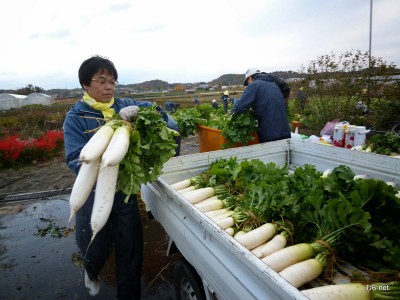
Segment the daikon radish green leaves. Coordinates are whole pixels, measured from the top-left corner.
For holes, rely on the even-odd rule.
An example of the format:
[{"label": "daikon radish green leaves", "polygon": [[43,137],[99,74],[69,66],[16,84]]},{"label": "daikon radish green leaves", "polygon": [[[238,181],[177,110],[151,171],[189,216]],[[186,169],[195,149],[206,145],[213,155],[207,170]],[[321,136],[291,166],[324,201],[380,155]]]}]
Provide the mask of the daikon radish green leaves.
[{"label": "daikon radish green leaves", "polygon": [[175,149],[177,145],[174,139],[180,133],[168,128],[160,113],[158,113],[155,106],[145,107],[140,109],[135,120],[132,124],[132,130],[130,136],[129,150],[120,164],[117,186],[117,191],[121,191],[128,196],[136,193],[140,191],[140,185],[144,183],[150,182],[158,178],[162,173],[163,164],[168,161],[171,157],[175,155]]}]

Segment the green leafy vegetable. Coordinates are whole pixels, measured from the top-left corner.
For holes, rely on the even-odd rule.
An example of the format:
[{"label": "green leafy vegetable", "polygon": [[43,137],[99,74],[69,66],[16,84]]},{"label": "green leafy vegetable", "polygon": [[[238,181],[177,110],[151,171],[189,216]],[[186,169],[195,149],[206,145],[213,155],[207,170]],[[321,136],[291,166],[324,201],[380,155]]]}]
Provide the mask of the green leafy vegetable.
[{"label": "green leafy vegetable", "polygon": [[221,130],[221,135],[228,141],[223,147],[225,148],[234,146],[238,143],[247,144],[254,139],[257,132],[257,122],[255,117],[250,111],[242,114],[237,114],[230,116],[221,109],[215,109],[209,104],[203,104],[195,108],[183,108],[175,112],[174,117],[178,124],[181,131],[181,136],[185,137],[193,135],[197,132],[197,126],[202,125],[214,129]]},{"label": "green leafy vegetable", "polygon": [[117,191],[121,191],[128,196],[139,192],[141,184],[153,181],[159,177],[162,173],[163,164],[169,160],[175,153],[176,144],[174,138],[180,134],[173,130],[168,128],[161,115],[157,112],[155,106],[150,107],[141,108],[133,124],[133,130],[131,131],[130,144],[128,152],[120,164],[117,185]]},{"label": "green leafy vegetable", "polygon": [[253,113],[249,111],[245,113],[239,114],[234,114],[229,118],[227,119],[225,123],[221,125],[221,133],[228,142],[222,147],[226,148],[234,146],[238,143],[247,144],[251,141],[255,139],[255,135],[257,132],[257,121]]},{"label": "green leafy vegetable", "polygon": [[378,134],[374,135],[369,139],[368,144],[365,148],[369,146],[372,150],[372,152],[385,155],[390,155],[394,153],[400,153],[400,134],[398,133],[392,132],[388,132],[385,134]]}]

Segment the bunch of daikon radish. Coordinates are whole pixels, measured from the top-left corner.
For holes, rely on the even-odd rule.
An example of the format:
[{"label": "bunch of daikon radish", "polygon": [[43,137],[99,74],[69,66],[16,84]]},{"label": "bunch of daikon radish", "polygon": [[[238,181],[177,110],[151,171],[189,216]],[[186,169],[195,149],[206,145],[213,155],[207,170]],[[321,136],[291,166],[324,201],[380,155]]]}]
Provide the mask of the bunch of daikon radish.
[{"label": "bunch of daikon radish", "polygon": [[[318,277],[322,272],[326,262],[327,257],[326,252],[320,250],[323,245],[316,243],[302,243],[293,245],[286,247],[289,238],[291,233],[285,230],[281,230],[277,224],[267,223],[247,232],[241,231],[235,232],[234,228],[235,222],[232,217],[234,211],[224,207],[223,195],[226,191],[222,186],[214,187],[206,187],[198,188],[192,181],[197,177],[193,177],[171,184],[171,187],[184,198],[211,219],[226,232],[233,237],[246,248],[259,258],[296,288],[298,288]],[[347,284],[331,285],[303,290],[302,293],[311,299],[335,299],[339,300],[368,299],[374,299],[374,297],[383,295],[389,297],[386,299],[398,299],[395,297],[400,296],[400,282],[393,282],[385,284],[392,289],[389,293],[378,289],[383,284],[377,283],[369,286],[361,283],[351,283]],[[315,255],[314,251],[320,254]]]},{"label": "bunch of daikon radish", "polygon": [[187,200],[215,222],[219,226],[236,239],[244,246],[260,258],[264,257],[286,246],[288,235],[286,231],[282,231],[282,234],[277,234],[277,226],[270,223],[263,224],[259,227],[248,232],[239,231],[234,235],[235,231],[233,227],[235,223],[232,217],[234,211],[224,207],[223,201],[219,195],[223,194],[226,190],[222,186],[212,187],[197,188],[191,183],[191,179],[188,179],[172,184],[171,187],[183,196]]},{"label": "bunch of daikon radish", "polygon": [[119,165],[127,153],[129,148],[131,127],[129,123],[121,121],[119,126],[114,130],[112,126],[107,124],[100,127],[80,152],[80,169],[73,186],[69,202],[70,206],[70,217],[68,223],[76,213],[84,204],[96,183],[94,203],[91,217],[92,241],[96,235],[103,227],[107,221],[111,211],[115,194],[119,168]]}]

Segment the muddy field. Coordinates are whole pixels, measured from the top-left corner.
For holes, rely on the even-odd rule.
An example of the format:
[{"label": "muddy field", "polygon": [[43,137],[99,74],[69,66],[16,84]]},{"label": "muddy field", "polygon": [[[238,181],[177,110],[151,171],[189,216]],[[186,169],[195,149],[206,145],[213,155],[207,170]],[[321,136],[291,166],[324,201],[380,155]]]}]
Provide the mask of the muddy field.
[{"label": "muddy field", "polygon": [[[74,180],[74,174],[67,168],[63,157],[50,162],[29,166],[15,170],[0,170],[0,270],[1,274],[0,289],[0,299],[14,300],[27,299],[115,299],[115,285],[114,258],[109,260],[101,275],[102,285],[100,294],[96,297],[90,297],[84,289],[83,272],[79,252],[74,239],[73,227],[66,224],[69,216],[68,194],[62,194],[30,200],[18,201],[22,194],[37,194],[44,191],[61,190],[72,187]],[[174,263],[179,256],[177,253],[167,257],[166,252],[168,244],[168,237],[162,227],[153,219],[149,218],[142,203],[142,217],[144,236],[144,244],[143,295],[142,299],[175,299],[172,279]],[[181,149],[181,155],[197,153],[199,148],[197,137],[183,139]],[[3,201],[10,198],[13,201]]]}]

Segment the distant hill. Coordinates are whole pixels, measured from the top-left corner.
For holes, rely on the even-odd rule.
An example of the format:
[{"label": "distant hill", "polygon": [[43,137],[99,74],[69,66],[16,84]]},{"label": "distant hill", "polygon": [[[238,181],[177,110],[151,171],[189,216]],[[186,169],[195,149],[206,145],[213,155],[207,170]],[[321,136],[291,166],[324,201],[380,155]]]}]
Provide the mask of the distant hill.
[{"label": "distant hill", "polygon": [[[211,85],[217,85],[221,86],[228,85],[242,85],[243,83],[245,74],[225,74],[215,79],[208,83]],[[270,73],[270,74],[276,77],[283,79],[297,78],[300,77],[300,74],[296,72],[290,71],[277,71]]]},{"label": "distant hill", "polygon": [[[183,83],[169,83],[165,81],[157,79],[134,84],[119,85],[119,88],[126,88],[137,91],[141,92],[145,92],[152,91],[159,92],[172,89],[178,85],[183,85],[188,88],[195,88],[201,84],[208,84],[212,86],[219,86],[242,85],[244,78],[244,74],[225,74],[209,82]],[[83,90],[79,88],[74,89],[51,89],[43,92],[50,95],[56,95],[59,97],[66,97],[64,98],[80,95],[82,94]],[[271,74],[282,79],[286,79],[302,77],[299,73],[291,71],[279,71],[273,72]],[[0,92],[12,93],[16,93],[16,90],[0,90]]]},{"label": "distant hill", "polygon": [[213,80],[208,83],[213,86],[215,85],[222,86],[237,85],[241,85],[243,84],[243,80],[244,74],[225,74]]},{"label": "distant hill", "polygon": [[124,86],[135,90],[144,91],[160,91],[167,90],[169,87],[168,82],[157,79],[156,80],[146,81],[141,83],[135,84],[130,84]]},{"label": "distant hill", "polygon": [[[221,86],[238,85],[242,85],[244,78],[244,74],[225,74],[209,82],[187,83],[169,83],[165,81],[156,79],[157,80],[144,81],[146,82],[135,84],[129,84],[119,87],[124,87],[135,90],[142,91],[163,91],[169,89],[173,89],[177,85],[182,85],[194,87],[200,84],[207,83],[212,86],[216,85]],[[300,77],[298,73],[290,71],[280,71],[271,73],[273,75],[280,78],[285,79]]]}]

